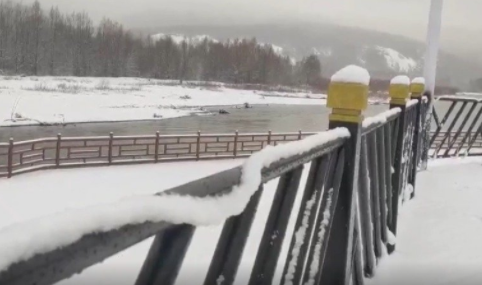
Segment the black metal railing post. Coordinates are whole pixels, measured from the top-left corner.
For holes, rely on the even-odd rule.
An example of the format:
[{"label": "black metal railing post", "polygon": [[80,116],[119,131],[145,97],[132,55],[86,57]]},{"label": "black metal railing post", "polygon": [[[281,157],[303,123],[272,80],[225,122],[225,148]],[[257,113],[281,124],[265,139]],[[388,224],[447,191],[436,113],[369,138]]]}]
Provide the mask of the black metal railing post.
[{"label": "black metal railing post", "polygon": [[425,93],[423,93],[422,98],[422,115],[421,122],[423,133],[421,134],[421,138],[420,163],[419,161],[420,170],[427,170],[428,162],[428,155],[430,147],[429,143],[430,139],[431,126],[431,122],[428,121],[429,111],[429,96]]},{"label": "black metal railing post", "polygon": [[[341,127],[347,128],[351,135],[345,145],[345,155],[344,170],[337,200],[335,207],[332,226],[327,248],[326,259],[321,270],[321,276],[319,284],[327,284],[340,285],[349,284],[352,274],[352,262],[355,219],[355,194],[358,189],[358,179],[361,144],[361,130],[363,118],[362,112],[368,107],[368,86],[369,76],[368,71],[361,68],[352,66],[340,71],[333,77],[329,87],[327,106],[333,109],[330,117],[329,128],[333,129]],[[359,69],[355,71],[363,76],[366,80],[346,80],[344,73],[354,71],[346,69]]]},{"label": "black metal railing post", "polygon": [[[403,189],[403,160],[404,144],[407,116],[406,108],[408,100],[410,96],[410,89],[409,85],[401,84],[391,84],[389,89],[390,101],[390,109],[396,108],[400,108],[401,112],[398,121],[397,136],[397,140],[395,144],[395,155],[393,161],[392,188],[392,199],[391,203],[392,207],[391,219],[388,225],[390,231],[396,236],[397,230],[399,199]],[[393,253],[395,249],[395,245],[389,244],[387,247],[389,253]]]},{"label": "black metal railing post", "polygon": [[235,279],[250,232],[251,227],[255,217],[261,196],[263,186],[261,185],[259,190],[251,197],[250,201],[242,214],[229,218],[225,223],[217,244],[213,257],[204,282],[205,285],[217,284],[224,285],[230,285],[234,283]]},{"label": "black metal railing post", "polygon": [[255,285],[272,284],[279,257],[287,229],[291,213],[293,209],[303,170],[303,165],[295,170],[286,174],[281,177],[265,227],[263,235],[261,239],[256,259],[251,274],[250,280],[248,284]]},{"label": "black metal railing post", "polygon": [[414,199],[416,188],[416,180],[419,164],[419,158],[421,154],[421,149],[423,136],[422,127],[422,121],[423,113],[422,115],[423,99],[422,94],[423,94],[425,87],[424,81],[416,78],[413,82],[410,87],[411,94],[411,98],[419,101],[415,107],[416,116],[415,121],[414,128],[414,135],[412,145],[413,160],[412,161],[411,173],[409,175],[409,182],[413,187],[413,191],[410,198]]},{"label": "black metal railing post", "polygon": [[194,233],[196,227],[189,225],[181,225],[164,231],[156,236],[150,249],[136,281],[135,285],[155,285],[160,284],[167,285],[171,285],[175,284],[177,278]]}]

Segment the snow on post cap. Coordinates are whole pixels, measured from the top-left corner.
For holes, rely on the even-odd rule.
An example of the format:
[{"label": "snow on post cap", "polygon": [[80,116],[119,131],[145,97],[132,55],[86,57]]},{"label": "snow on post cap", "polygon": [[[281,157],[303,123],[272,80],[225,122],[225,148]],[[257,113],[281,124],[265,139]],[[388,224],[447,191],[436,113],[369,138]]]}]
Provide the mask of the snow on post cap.
[{"label": "snow on post cap", "polygon": [[416,77],[418,78],[414,78],[412,81],[412,84],[421,84],[425,85],[425,78],[421,77]]},{"label": "snow on post cap", "polygon": [[369,72],[365,69],[361,67],[354,65],[350,65],[343,68],[334,74],[331,78],[331,82],[346,83],[355,83],[364,85],[368,86],[370,81],[370,77]]},{"label": "snow on post cap", "polygon": [[401,75],[393,78],[390,83],[392,85],[402,85],[409,86],[411,84],[410,79],[408,76]]}]

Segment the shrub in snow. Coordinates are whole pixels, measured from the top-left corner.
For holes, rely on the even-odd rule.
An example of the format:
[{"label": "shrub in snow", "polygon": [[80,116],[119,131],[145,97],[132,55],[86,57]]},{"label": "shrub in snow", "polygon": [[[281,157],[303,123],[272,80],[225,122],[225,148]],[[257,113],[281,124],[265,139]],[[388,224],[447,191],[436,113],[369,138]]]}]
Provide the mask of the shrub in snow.
[{"label": "shrub in snow", "polygon": [[183,95],[185,96],[180,96],[180,99],[184,100],[188,100],[192,99],[192,97],[188,95]]},{"label": "shrub in snow", "polygon": [[104,79],[99,82],[99,83],[96,87],[97,90],[111,90],[110,86],[110,82],[108,80]]},{"label": "shrub in snow", "polygon": [[59,91],[65,93],[77,94],[78,93],[83,90],[83,89],[84,88],[77,84],[71,84],[61,83],[57,85],[58,92]]}]

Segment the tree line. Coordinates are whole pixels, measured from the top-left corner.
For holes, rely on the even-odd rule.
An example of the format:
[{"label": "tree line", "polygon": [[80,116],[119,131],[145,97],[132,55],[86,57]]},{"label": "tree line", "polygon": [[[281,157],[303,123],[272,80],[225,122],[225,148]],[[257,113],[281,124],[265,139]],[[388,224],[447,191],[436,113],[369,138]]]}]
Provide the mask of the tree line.
[{"label": "tree line", "polygon": [[162,79],[216,81],[244,84],[266,84],[295,86],[306,85],[316,86],[321,76],[321,65],[317,56],[312,55],[298,61],[276,52],[272,45],[260,44],[254,39],[235,39],[222,42],[214,41],[207,38],[197,41],[184,40],[175,42],[172,37],[164,37],[156,38],[135,34],[118,23],[109,19],[104,19],[96,26],[87,13],[62,13],[55,6],[45,12],[38,1],[30,5],[8,1],[0,1],[0,72],[6,74],[45,75],[60,76],[129,77],[142,77]]}]

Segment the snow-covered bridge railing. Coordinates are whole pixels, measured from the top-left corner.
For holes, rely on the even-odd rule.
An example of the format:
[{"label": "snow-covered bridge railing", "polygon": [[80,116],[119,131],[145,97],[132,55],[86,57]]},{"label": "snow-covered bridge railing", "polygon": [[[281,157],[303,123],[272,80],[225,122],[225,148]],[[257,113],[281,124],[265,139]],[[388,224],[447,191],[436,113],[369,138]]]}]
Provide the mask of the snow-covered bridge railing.
[{"label": "snow-covered bridge railing", "polygon": [[[233,284],[244,252],[265,183],[277,177],[279,181],[249,279],[249,284],[272,284],[279,265],[281,284],[348,284],[350,280],[355,284],[364,284],[364,276],[372,276],[378,260],[386,250],[394,252],[399,200],[409,199],[414,193],[415,181],[424,131],[422,124],[424,106],[422,81],[415,81],[411,88],[413,100],[408,102],[410,95],[409,78],[395,77],[390,89],[392,109],[376,117],[363,120],[362,110],[366,109],[369,77],[365,70],[351,66],[333,76],[327,103],[334,110],[330,116],[330,131],[310,136],[302,140],[267,148],[252,155],[242,166],[150,196],[126,199],[114,204],[67,212],[12,226],[0,231],[0,285],[26,284],[47,285],[67,278],[152,236],[155,238],[137,280],[137,285],[174,284],[197,226],[225,224],[203,284]],[[306,183],[302,185],[301,175],[309,165]],[[289,248],[286,258],[280,255],[284,243]],[[290,218],[294,221],[294,232],[287,231]],[[294,206],[298,194],[301,202]]]},{"label": "snow-covered bridge railing", "polygon": [[435,129],[430,141],[430,155],[433,157],[449,157],[463,155],[482,155],[482,100],[477,98],[454,96],[443,96],[438,98],[446,109],[441,119],[435,109],[433,126]]}]

